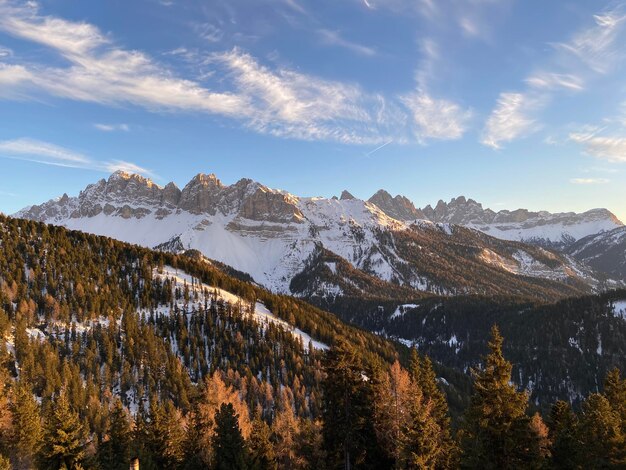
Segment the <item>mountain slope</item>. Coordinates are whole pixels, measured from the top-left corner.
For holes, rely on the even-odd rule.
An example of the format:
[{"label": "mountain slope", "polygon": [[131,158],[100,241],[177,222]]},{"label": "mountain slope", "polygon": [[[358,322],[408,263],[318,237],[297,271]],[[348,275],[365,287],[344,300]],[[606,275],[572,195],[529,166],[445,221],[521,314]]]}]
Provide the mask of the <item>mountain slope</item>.
[{"label": "mountain slope", "polygon": [[[276,292],[289,293],[294,278],[303,272],[320,247],[348,262],[354,268],[385,282],[398,284],[415,290],[436,293],[503,293],[534,296],[544,298],[585,292],[602,287],[602,279],[571,258],[484,236],[478,232],[451,225],[426,222],[410,223],[392,218],[376,205],[344,194],[343,199],[306,198],[275,190],[248,179],[243,179],[232,185],[224,185],[213,175],[197,175],[180,191],[172,182],[163,188],[140,176],[117,172],[108,179],[89,186],[76,197],[67,196],[22,210],[15,216],[59,225],[146,246],[177,251],[195,248],[205,255],[250,275],[255,281]],[[411,205],[403,199],[395,199],[401,206],[410,211]],[[326,291],[312,292],[307,295],[322,295]],[[549,279],[544,284],[536,279]]]},{"label": "mountain slope", "polygon": [[567,253],[597,270],[604,272],[616,279],[626,279],[626,227],[620,227],[613,230],[586,237],[579,240],[568,248]]}]

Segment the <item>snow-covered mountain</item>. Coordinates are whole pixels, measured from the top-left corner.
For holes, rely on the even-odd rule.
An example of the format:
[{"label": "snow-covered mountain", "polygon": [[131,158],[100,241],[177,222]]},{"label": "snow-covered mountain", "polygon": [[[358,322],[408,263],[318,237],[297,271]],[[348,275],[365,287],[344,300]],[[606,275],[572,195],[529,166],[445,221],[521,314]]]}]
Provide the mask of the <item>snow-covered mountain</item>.
[{"label": "snow-covered mountain", "polygon": [[427,219],[433,222],[462,225],[479,230],[500,239],[521,241],[546,248],[561,250],[565,249],[581,238],[607,231],[623,226],[622,222],[607,209],[595,209],[582,213],[551,213],[546,211],[532,212],[525,209],[495,211],[483,208],[482,204],[462,196],[453,199],[448,203],[440,200],[434,208],[429,205],[422,209],[415,208],[409,200],[402,196],[393,196],[381,189],[369,201],[375,203],[386,213],[392,217],[402,220]]},{"label": "snow-covered mountain", "polygon": [[613,230],[593,235],[583,238],[572,245],[568,249],[568,253],[592,267],[608,274],[615,279],[626,279],[626,227],[620,227]]},{"label": "snow-covered mountain", "polygon": [[213,175],[198,174],[181,191],[173,182],[162,187],[141,176],[116,171],[110,178],[88,186],[76,197],[63,196],[38,206],[27,207],[14,216],[60,225],[145,246],[174,250],[197,249],[207,257],[222,262],[250,275],[259,283],[277,292],[291,293],[293,278],[306,279],[313,271],[317,277],[317,295],[340,295],[348,285],[365,285],[344,268],[334,273],[331,264],[326,263],[326,277],[320,278],[320,252],[338,257],[369,276],[417,291],[444,293],[511,293],[542,296],[588,291],[601,285],[599,279],[589,270],[571,258],[519,243],[501,241],[472,230],[444,223],[400,220],[389,215],[391,205],[396,204],[405,211],[394,214],[399,218],[413,211],[412,203],[404,198],[388,198],[381,194],[373,200],[386,207],[385,211],[375,203],[358,199],[345,192],[341,198],[299,197],[245,178],[231,185],[224,185]]}]

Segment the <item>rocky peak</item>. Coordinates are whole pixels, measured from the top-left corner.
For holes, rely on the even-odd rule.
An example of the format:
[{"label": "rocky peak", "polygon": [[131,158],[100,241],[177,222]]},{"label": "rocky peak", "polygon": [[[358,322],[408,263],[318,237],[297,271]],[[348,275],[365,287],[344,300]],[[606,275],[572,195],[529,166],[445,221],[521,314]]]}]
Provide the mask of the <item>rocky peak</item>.
[{"label": "rocky peak", "polygon": [[340,200],[352,200],[356,198],[348,191],[346,190],[343,190],[340,196]]},{"label": "rocky peak", "polygon": [[224,187],[220,180],[213,174],[204,174],[200,173],[195,176],[182,190],[179,202],[179,207],[194,214],[207,213],[215,215],[220,198],[220,194]]},{"label": "rocky peak", "polygon": [[407,220],[424,219],[425,217],[424,213],[420,210],[416,208],[410,200],[404,196],[399,195],[392,197],[390,193],[382,189],[374,194],[368,201],[381,209],[387,215],[397,220]]}]

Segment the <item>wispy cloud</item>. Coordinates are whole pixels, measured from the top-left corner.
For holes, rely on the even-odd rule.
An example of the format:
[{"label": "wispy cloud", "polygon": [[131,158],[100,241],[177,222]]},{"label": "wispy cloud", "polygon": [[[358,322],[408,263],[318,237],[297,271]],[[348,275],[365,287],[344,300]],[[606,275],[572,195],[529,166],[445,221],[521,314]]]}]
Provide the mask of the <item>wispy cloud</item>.
[{"label": "wispy cloud", "polygon": [[348,40],[342,37],[338,32],[325,29],[319,29],[318,33],[321,39],[322,44],[330,45],[340,47],[351,51],[359,55],[371,57],[376,55],[377,53],[374,48],[362,45]]},{"label": "wispy cloud", "polygon": [[59,97],[105,104],[119,104],[128,103],[146,107],[155,110],[188,110],[231,115],[245,114],[246,104],[238,97],[228,93],[218,93],[205,89],[194,82],[177,77],[156,63],[149,56],[137,51],[130,51],[117,47],[92,24],[67,21],[59,18],[39,15],[35,9],[16,6],[4,0],[0,4],[0,29],[14,36],[45,45],[55,50],[71,63],[71,67],[33,66],[22,66],[5,69],[0,74],[8,75],[13,85],[22,91],[28,88],[40,89]]},{"label": "wispy cloud", "polygon": [[0,158],[8,158],[29,161],[42,164],[64,167],[85,169],[110,173],[118,170],[122,170],[142,174],[148,176],[155,176],[152,172],[133,163],[120,160],[101,161],[95,160],[84,154],[70,149],[47,142],[26,138],[19,139],[0,141]]},{"label": "wispy cloud", "polygon": [[[579,92],[585,88],[585,84],[599,73],[606,73],[620,60],[624,57],[623,48],[626,17],[623,6],[619,6],[594,16],[593,26],[586,26],[572,36],[570,40],[554,45],[556,51],[547,63],[542,66],[539,71],[529,75],[525,80],[527,88],[520,93],[501,93],[497,103],[487,121],[483,132],[482,143],[496,149],[501,148],[503,143],[525,136],[539,127],[537,113],[551,101],[554,95],[562,91]],[[605,153],[597,149],[600,145],[597,141],[588,152]],[[579,60],[571,62],[572,55]],[[579,66],[581,61],[585,67]]]},{"label": "wispy cloud", "polygon": [[[456,139],[464,132],[468,114],[461,107],[445,99],[434,98],[424,92],[386,96],[367,92],[356,84],[329,80],[284,67],[263,65],[257,58],[237,48],[203,57],[203,83],[182,77],[141,51],[123,49],[113,39],[93,25],[39,14],[37,7],[26,7],[8,0],[0,0],[0,30],[16,37],[44,45],[62,57],[69,65],[28,64],[8,65],[0,62],[0,97],[13,99],[45,93],[59,98],[117,106],[134,105],[155,112],[195,112],[234,119],[255,132],[293,139],[333,141],[352,144],[380,145],[391,140],[398,143],[440,139]],[[371,55],[375,50],[348,41],[331,31],[323,33],[328,41],[365,55]],[[98,127],[102,131],[125,130],[121,127],[102,122]],[[169,55],[188,56],[190,51],[180,48]],[[216,31],[206,29],[212,35]]]},{"label": "wispy cloud", "polygon": [[626,162],[626,137],[601,135],[601,129],[594,131],[571,133],[569,136],[569,140],[575,143],[582,145],[585,152],[590,155],[611,162],[618,163],[622,163]]},{"label": "wispy cloud", "polygon": [[97,129],[104,132],[110,132],[119,131],[128,132],[130,131],[130,127],[126,124],[112,124],[96,123],[92,126]]},{"label": "wispy cloud", "polygon": [[538,106],[538,102],[534,99],[523,93],[501,93],[496,106],[486,123],[481,139],[481,143],[495,149],[500,149],[503,143],[508,142],[531,133],[536,127],[536,122],[531,116],[531,112]]},{"label": "wispy cloud", "polygon": [[626,23],[626,14],[624,5],[618,5],[617,7],[593,16],[594,25],[579,32],[570,41],[556,44],[556,47],[576,57],[590,68],[599,73],[606,73],[620,60],[624,58],[625,53],[623,45],[626,40],[624,36]]},{"label": "wispy cloud", "polygon": [[579,91],[583,90],[584,84],[582,79],[572,74],[562,74],[546,72],[541,72],[526,79],[526,83],[530,86],[537,89],[553,90],[561,88],[575,91]]},{"label": "wispy cloud", "polygon": [[424,92],[418,92],[404,97],[404,103],[410,111],[415,125],[415,133],[418,140],[422,141],[426,139],[453,140],[461,138],[465,132],[469,121],[472,115],[471,111],[463,109],[456,103],[443,99],[436,99]]},{"label": "wispy cloud", "polygon": [[0,47],[0,59],[11,57],[13,55],[13,51],[11,49],[1,46]]},{"label": "wispy cloud", "polygon": [[570,178],[570,183],[580,185],[589,185],[606,184],[610,182],[610,180],[605,178],[572,178],[571,180]]}]

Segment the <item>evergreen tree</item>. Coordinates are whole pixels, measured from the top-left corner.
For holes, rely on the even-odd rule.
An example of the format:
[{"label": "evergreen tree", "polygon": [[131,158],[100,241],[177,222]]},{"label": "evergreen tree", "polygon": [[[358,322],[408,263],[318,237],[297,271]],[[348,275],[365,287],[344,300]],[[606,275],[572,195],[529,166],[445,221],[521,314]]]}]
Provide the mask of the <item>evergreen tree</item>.
[{"label": "evergreen tree", "polygon": [[160,468],[176,468],[183,458],[183,448],[184,434],[181,423],[182,421],[180,413],[169,400],[163,405],[159,403],[156,397],[153,397],[150,404],[150,421],[148,427],[149,446],[155,464]]},{"label": "evergreen tree", "polygon": [[13,464],[15,468],[32,468],[34,464],[42,443],[43,431],[40,413],[39,406],[34,398],[29,386],[22,382],[18,382],[14,390],[12,400],[12,410],[13,434],[11,439],[14,455]]},{"label": "evergreen tree", "polygon": [[249,453],[249,462],[251,470],[277,470],[277,465],[276,458],[271,440],[271,428],[257,416],[252,422],[252,429],[248,443]]},{"label": "evergreen tree", "polygon": [[65,391],[63,390],[54,402],[49,403],[45,420],[43,445],[40,453],[42,468],[53,470],[63,469],[72,470],[82,469],[83,462],[85,458],[85,452],[87,437],[87,433],[84,423],[80,418],[77,412],[72,409],[68,401]]},{"label": "evergreen tree", "polygon": [[214,439],[215,465],[217,470],[242,470],[246,468],[246,453],[245,442],[241,433],[238,422],[238,418],[231,403],[223,403],[215,417],[215,434]]},{"label": "evergreen tree", "polygon": [[323,445],[322,422],[308,419],[302,419],[300,423],[300,432],[298,438],[298,450],[301,460],[301,468],[304,470],[324,470],[326,467],[326,453]]},{"label": "evergreen tree", "polygon": [[621,379],[619,369],[615,368],[606,375],[604,386],[604,393],[614,411],[619,415],[621,422],[621,426],[622,434],[626,435],[626,379]]},{"label": "evergreen tree", "polygon": [[422,400],[426,406],[430,407],[430,414],[436,423],[439,430],[435,436],[437,449],[436,466],[439,468],[453,468],[457,466],[458,462],[458,450],[457,445],[451,434],[451,424],[447,400],[437,381],[436,375],[429,357],[427,356],[420,357],[416,348],[412,348],[411,352],[410,367],[411,378],[414,383],[414,389],[420,389],[422,396]]},{"label": "evergreen tree", "polygon": [[517,392],[510,382],[512,366],[504,357],[502,353],[503,339],[499,332],[498,328],[493,326],[489,343],[490,352],[485,359],[484,369],[476,373],[471,404],[465,415],[462,432],[462,467],[467,468],[499,469],[526,468],[536,462],[538,456],[532,452],[532,436],[529,425],[529,419],[525,414],[527,406],[527,395],[523,392]]},{"label": "evergreen tree", "polygon": [[551,465],[557,469],[570,469],[576,467],[581,449],[577,439],[577,418],[571,408],[570,404],[559,399],[553,406],[550,413],[549,424],[549,439],[552,443],[551,452],[552,456],[551,461]]},{"label": "evergreen tree", "polygon": [[580,462],[584,468],[626,468],[625,444],[624,437],[621,431],[621,421],[618,413],[614,411],[606,397],[600,394],[590,394],[583,404],[579,430],[579,437],[582,450]]},{"label": "evergreen tree", "polygon": [[186,470],[199,470],[207,468],[208,463],[208,459],[206,450],[203,445],[203,439],[205,431],[208,427],[202,421],[202,417],[196,407],[187,416],[187,423],[185,432],[184,449],[184,464],[183,468]]},{"label": "evergreen tree", "polygon": [[98,450],[98,459],[100,464],[103,469],[119,470],[125,470],[129,468],[130,460],[131,432],[130,424],[126,413],[119,398],[115,403],[110,418],[110,422],[108,428],[108,439],[101,444]]},{"label": "evergreen tree", "polygon": [[323,426],[324,444],[328,458],[328,467],[333,468],[375,468],[380,466],[380,460],[383,452],[378,445],[373,425],[372,403],[376,400],[372,387],[361,358],[353,347],[343,340],[339,340],[326,354],[324,365],[326,374],[323,384],[324,395],[323,412]]}]

